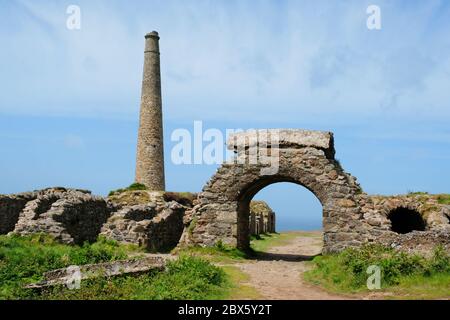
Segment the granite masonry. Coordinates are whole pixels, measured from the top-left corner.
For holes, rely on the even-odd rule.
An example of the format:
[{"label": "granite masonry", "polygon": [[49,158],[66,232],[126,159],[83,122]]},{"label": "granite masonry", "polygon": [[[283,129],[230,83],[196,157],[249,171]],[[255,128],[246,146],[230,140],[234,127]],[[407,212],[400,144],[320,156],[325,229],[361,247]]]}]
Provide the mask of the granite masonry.
[{"label": "granite masonry", "polygon": [[[176,248],[184,228],[183,218],[189,202],[187,198],[172,193],[141,191],[129,191],[106,198],[91,195],[90,191],[61,188],[50,188],[42,190],[14,195],[0,195],[0,234],[8,234],[29,235],[43,233],[50,235],[60,242],[68,244],[82,244],[86,241],[93,242],[97,239],[99,235],[122,242],[130,243],[143,246],[150,252],[163,252]],[[171,199],[175,197],[180,203]]]},{"label": "granite masonry", "polygon": [[[72,243],[81,244],[85,241],[91,242],[96,240],[102,226],[106,221],[110,214],[111,209],[103,198],[91,195],[89,191],[61,188],[51,188],[43,190],[17,195],[21,198],[26,197],[28,200],[19,214],[15,222],[14,228],[10,228],[13,233],[24,235],[40,233],[46,233],[65,243]],[[0,201],[0,208],[7,208],[11,206],[11,202],[6,202]],[[9,220],[13,220],[16,216],[12,215]],[[17,198],[17,196],[11,196],[11,198]]]},{"label": "granite masonry", "polygon": [[169,251],[177,246],[184,228],[183,219],[187,207],[177,202],[173,201],[167,202],[162,201],[159,203],[151,202],[127,206],[112,214],[101,230],[101,234],[106,237],[112,239],[122,242],[130,243],[145,247],[150,252],[164,252]]},{"label": "granite masonry", "polygon": [[145,185],[152,191],[165,191],[165,186],[164,165],[163,142],[162,105],[160,67],[159,36],[157,32],[153,31],[145,36],[144,69],[143,76],[140,115],[137,150],[136,173],[135,181]]},{"label": "granite masonry", "polygon": [[250,202],[249,230],[250,235],[260,235],[266,233],[273,233],[276,231],[275,224],[275,215],[274,211],[270,208],[266,202],[254,200]]},{"label": "granite masonry", "polygon": [[[270,184],[280,182],[292,182],[307,188],[320,200],[323,210],[324,253],[337,252],[347,247],[355,247],[370,242],[377,242],[401,248],[413,248],[415,243],[429,244],[440,243],[449,249],[449,207],[441,204],[430,196],[417,197],[411,196],[395,197],[385,197],[369,196],[363,192],[355,177],[344,171],[340,164],[334,157],[335,152],[333,134],[329,132],[279,129],[281,130],[269,130],[269,135],[277,135],[276,144],[272,144],[268,141],[259,147],[259,152],[278,155],[278,171],[268,175],[262,170],[268,167],[267,163],[240,162],[226,163],[220,167],[198,196],[197,203],[185,218],[186,226],[181,245],[190,245],[211,246],[219,241],[246,250],[249,246],[250,227],[253,223],[249,219],[250,201],[257,192]],[[228,147],[235,151],[236,159],[249,158],[254,142],[259,140],[259,136],[267,135],[267,130],[259,130],[248,133],[240,133],[229,140]],[[407,232],[401,233],[405,228]]]}]

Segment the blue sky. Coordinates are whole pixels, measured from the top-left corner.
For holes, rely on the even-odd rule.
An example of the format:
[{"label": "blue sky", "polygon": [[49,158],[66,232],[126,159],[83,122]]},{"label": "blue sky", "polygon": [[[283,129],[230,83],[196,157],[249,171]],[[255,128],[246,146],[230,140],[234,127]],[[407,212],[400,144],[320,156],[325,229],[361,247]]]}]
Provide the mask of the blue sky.
[{"label": "blue sky", "polygon": [[[170,160],[170,133],[177,128],[192,129],[194,120],[202,120],[204,128],[299,128],[334,131],[338,157],[346,170],[357,177],[366,192],[383,194],[402,193],[412,190],[423,190],[435,193],[449,192],[450,125],[450,3],[446,1],[134,1],[20,1],[0,0],[0,149],[0,193],[13,193],[58,185],[90,189],[99,195],[131,183],[134,176],[135,152],[145,33],[154,30],[160,32],[166,159],[167,188],[178,191],[199,191],[214,172],[217,166],[199,165],[174,166]],[[279,221],[284,226],[315,228],[320,226],[320,206],[314,196],[299,186],[280,184],[265,188],[257,197],[268,201],[279,214]],[[382,30],[368,30],[366,9],[371,3],[381,7]],[[66,29],[66,9],[73,3],[81,8],[81,30]]]}]

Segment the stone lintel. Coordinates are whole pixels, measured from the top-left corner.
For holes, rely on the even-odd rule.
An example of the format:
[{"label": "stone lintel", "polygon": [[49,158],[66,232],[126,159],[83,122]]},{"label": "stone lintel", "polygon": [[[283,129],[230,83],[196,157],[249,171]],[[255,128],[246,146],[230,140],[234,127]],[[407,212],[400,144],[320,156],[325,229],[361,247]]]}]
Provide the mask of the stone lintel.
[{"label": "stone lintel", "polygon": [[332,132],[306,130],[298,129],[259,129],[244,132],[240,132],[230,135],[227,144],[228,149],[236,151],[256,146],[258,142],[261,147],[261,142],[266,141],[268,147],[290,148],[299,149],[297,148],[311,147],[323,150],[328,154],[334,154],[334,141]]}]

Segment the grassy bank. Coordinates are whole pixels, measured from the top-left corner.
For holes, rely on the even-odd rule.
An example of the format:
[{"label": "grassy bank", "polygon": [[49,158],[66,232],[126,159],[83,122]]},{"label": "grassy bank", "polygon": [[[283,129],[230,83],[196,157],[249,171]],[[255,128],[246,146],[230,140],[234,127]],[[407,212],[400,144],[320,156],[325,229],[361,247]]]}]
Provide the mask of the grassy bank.
[{"label": "grassy bank", "polygon": [[135,246],[120,245],[116,242],[100,238],[96,243],[78,246],[61,245],[48,236],[40,235],[26,237],[10,236],[0,236],[0,299],[220,299],[229,296],[232,285],[226,273],[220,268],[214,266],[202,258],[184,255],[177,260],[169,263],[165,272],[151,272],[135,276],[126,276],[111,278],[100,278],[83,281],[80,289],[70,290],[63,286],[54,287],[43,291],[39,291],[22,288],[27,284],[42,281],[44,272],[73,265],[80,265],[113,261],[134,257],[142,252]]},{"label": "grassy bank", "polygon": [[428,259],[422,256],[403,253],[377,245],[370,245],[359,249],[348,249],[338,254],[321,256],[316,257],[313,261],[314,268],[304,274],[305,279],[314,284],[319,285],[331,291],[339,293],[366,293],[370,291],[367,287],[367,279],[371,274],[367,274],[368,267],[373,265],[381,267],[381,288],[372,292],[385,292],[387,298],[402,298],[419,299],[450,298],[450,255],[438,246]]}]

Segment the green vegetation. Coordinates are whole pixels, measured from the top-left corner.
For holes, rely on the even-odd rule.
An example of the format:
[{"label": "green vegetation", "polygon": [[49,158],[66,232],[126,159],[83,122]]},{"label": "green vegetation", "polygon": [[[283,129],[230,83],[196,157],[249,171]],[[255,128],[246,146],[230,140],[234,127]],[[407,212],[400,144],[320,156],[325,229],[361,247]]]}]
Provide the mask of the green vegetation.
[{"label": "green vegetation", "polygon": [[251,237],[250,249],[246,251],[241,250],[234,247],[228,246],[219,241],[214,247],[191,247],[183,248],[180,252],[201,256],[210,261],[230,263],[246,259],[253,259],[259,254],[267,251],[272,247],[285,245],[298,236],[315,237],[316,235],[310,232],[287,232],[283,233],[267,233]]},{"label": "green vegetation", "polygon": [[262,234],[258,236],[252,236],[251,241],[251,248],[256,252],[266,252],[269,248],[277,246],[281,246],[286,244],[300,235],[305,236],[314,236],[310,233],[294,232],[286,232],[282,233],[272,233]]},{"label": "green vegetation", "polygon": [[121,299],[154,300],[177,300],[186,299],[190,300],[217,299],[225,298],[229,293],[230,284],[227,275],[221,268],[214,266],[205,260],[198,257],[183,255],[177,260],[169,262],[165,272],[152,272],[137,276],[127,276],[112,278],[111,279],[103,278],[82,282],[81,288],[77,290],[70,290],[64,287],[56,287],[43,292],[38,299],[55,299],[59,300],[63,299],[76,300],[80,299],[87,300],[95,299],[98,300],[117,300]]},{"label": "green vegetation", "polygon": [[441,247],[436,247],[431,257],[427,258],[417,255],[408,254],[378,245],[368,245],[359,249],[347,249],[338,254],[321,256],[316,257],[313,261],[314,269],[305,273],[305,279],[315,284],[321,285],[332,291],[341,293],[358,292],[367,292],[366,282],[369,275],[365,272],[370,265],[378,265],[381,269],[381,289],[402,297],[408,296],[412,298],[435,298],[448,296],[450,284],[450,255]]},{"label": "green vegetation", "polygon": [[437,200],[439,204],[450,205],[450,194],[437,194],[435,195],[427,193],[429,192],[417,191],[408,191],[408,195],[411,196],[427,196]]},{"label": "green vegetation", "polygon": [[197,216],[196,218],[195,216],[190,223],[187,230],[189,236],[192,236],[194,230],[197,224],[198,220]]},{"label": "green vegetation", "polygon": [[237,300],[247,299],[257,300],[262,298],[259,292],[253,287],[247,284],[249,282],[250,276],[242,271],[236,266],[227,265],[222,267],[225,272],[230,280],[231,286],[230,284],[229,292],[226,299]]},{"label": "green vegetation", "polygon": [[60,244],[50,237],[45,235],[40,234],[26,237],[14,236],[0,236],[0,299],[11,299],[23,297],[30,293],[26,290],[22,289],[23,285],[43,280],[42,277],[44,272],[69,266],[70,265],[81,265],[119,260],[127,258],[129,253],[135,253],[139,251],[139,248],[129,245],[119,245],[117,242],[100,238],[96,243],[92,244],[87,243],[82,246],[72,246]]},{"label": "green vegetation", "polygon": [[188,247],[181,249],[178,253],[193,255],[202,257],[209,261],[214,262],[234,262],[237,260],[242,260],[250,257],[255,255],[252,250],[245,252],[236,248],[225,245],[220,241],[213,247]]},{"label": "green vegetation", "polygon": [[132,191],[147,190],[147,188],[145,185],[137,183],[134,183],[129,186],[125,188],[118,189],[116,190],[110,191],[108,196],[110,196],[122,193],[128,191]]},{"label": "green vegetation", "polygon": [[450,194],[439,194],[438,196],[437,194],[437,199],[439,204],[441,204],[450,205]]},{"label": "green vegetation", "polygon": [[412,196],[415,195],[429,195],[429,193],[428,192],[420,191],[408,191],[408,193],[407,194]]},{"label": "green vegetation", "polygon": [[39,291],[35,289],[25,289],[24,285],[37,282],[43,280],[43,273],[52,270],[74,265],[80,265],[105,262],[129,258],[141,254],[140,248],[130,245],[121,245],[116,242],[100,238],[96,243],[79,246],[73,246],[60,244],[50,237],[45,235],[36,235],[27,237],[13,236],[0,236],[0,299],[170,299],[217,299],[226,298],[230,293],[231,284],[227,275],[221,268],[214,266],[204,259],[183,254],[178,260],[169,262],[165,272],[150,272],[138,275],[126,275],[119,277],[106,278],[102,277],[83,281],[80,289],[70,290],[63,286],[58,286]]}]

